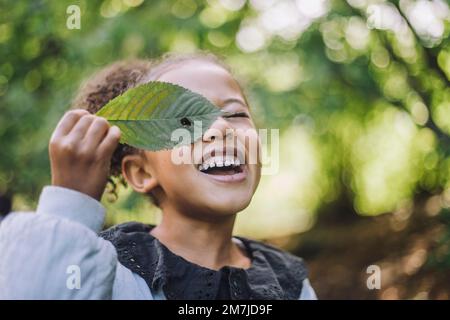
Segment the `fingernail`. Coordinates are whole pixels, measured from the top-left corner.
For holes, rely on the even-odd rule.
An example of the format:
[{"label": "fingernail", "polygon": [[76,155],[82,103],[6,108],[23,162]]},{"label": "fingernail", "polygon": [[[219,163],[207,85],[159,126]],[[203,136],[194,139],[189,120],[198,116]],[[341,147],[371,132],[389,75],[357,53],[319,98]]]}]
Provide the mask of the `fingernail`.
[{"label": "fingernail", "polygon": [[116,131],[119,135],[120,133],[121,132],[119,127],[115,126],[112,126],[111,129],[112,130]]}]

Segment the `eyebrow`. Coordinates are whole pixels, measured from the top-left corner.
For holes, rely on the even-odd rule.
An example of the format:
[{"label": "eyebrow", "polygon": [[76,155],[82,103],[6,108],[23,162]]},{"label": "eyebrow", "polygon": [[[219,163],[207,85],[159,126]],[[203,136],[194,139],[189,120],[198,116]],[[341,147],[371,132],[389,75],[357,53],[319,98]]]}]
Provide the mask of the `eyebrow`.
[{"label": "eyebrow", "polygon": [[248,108],[247,104],[243,101],[240,99],[234,98],[231,98],[227,99],[223,101],[223,105],[226,105],[232,103],[238,103]]}]

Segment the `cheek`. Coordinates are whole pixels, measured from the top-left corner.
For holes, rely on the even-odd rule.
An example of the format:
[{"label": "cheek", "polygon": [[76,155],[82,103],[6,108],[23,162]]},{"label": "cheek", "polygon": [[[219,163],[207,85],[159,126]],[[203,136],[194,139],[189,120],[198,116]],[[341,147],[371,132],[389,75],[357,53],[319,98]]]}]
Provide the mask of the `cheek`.
[{"label": "cheek", "polygon": [[247,128],[246,130],[238,131],[238,135],[237,138],[240,144],[245,146],[246,156],[245,160],[247,164],[254,165],[260,164],[261,142],[259,138],[258,133],[255,128]]},{"label": "cheek", "polygon": [[169,149],[164,151],[159,151],[153,154],[150,162],[154,169],[154,174],[159,183],[164,190],[168,189],[172,185],[174,180],[177,175],[176,171],[178,166],[175,165],[172,160],[171,152]]},{"label": "cheek", "polygon": [[158,156],[155,162],[155,174],[158,181],[167,194],[170,194],[184,192],[195,182],[196,176],[196,172],[191,159],[191,149],[190,145],[185,147],[177,148],[170,150],[158,152]]},{"label": "cheek", "polygon": [[178,148],[174,148],[170,150],[157,151],[154,155],[155,156],[152,162],[155,166],[157,174],[170,174],[172,171],[181,169],[185,166],[183,165],[191,163],[191,146],[183,146]]}]

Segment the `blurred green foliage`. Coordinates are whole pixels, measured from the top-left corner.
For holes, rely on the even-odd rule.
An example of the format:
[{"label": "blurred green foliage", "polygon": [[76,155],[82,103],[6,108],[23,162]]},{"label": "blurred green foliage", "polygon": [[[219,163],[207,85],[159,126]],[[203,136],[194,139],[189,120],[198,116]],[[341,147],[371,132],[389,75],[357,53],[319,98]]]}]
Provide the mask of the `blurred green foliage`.
[{"label": "blurred green foliage", "polygon": [[[133,57],[156,57],[167,51],[191,52],[199,49],[212,51],[224,57],[246,88],[259,128],[280,128],[280,171],[278,175],[264,177],[252,205],[239,218],[237,231],[262,237],[302,231],[311,226],[318,211],[325,205],[349,200],[358,214],[373,215],[396,210],[420,193],[442,194],[442,206],[450,205],[450,76],[449,7],[446,1],[292,0],[214,0],[206,1],[188,0],[160,1],[123,0],[85,1],[1,1],[0,18],[0,191],[4,196],[14,196],[14,208],[19,209],[31,206],[43,185],[49,182],[47,143],[53,127],[70,103],[81,81],[96,70],[115,60]],[[126,215],[110,217],[112,223],[132,217],[142,218],[143,206],[135,195],[128,197],[129,189],[119,202],[111,206],[111,210]],[[81,9],[81,30],[71,30],[66,27],[68,5],[78,5]]]}]

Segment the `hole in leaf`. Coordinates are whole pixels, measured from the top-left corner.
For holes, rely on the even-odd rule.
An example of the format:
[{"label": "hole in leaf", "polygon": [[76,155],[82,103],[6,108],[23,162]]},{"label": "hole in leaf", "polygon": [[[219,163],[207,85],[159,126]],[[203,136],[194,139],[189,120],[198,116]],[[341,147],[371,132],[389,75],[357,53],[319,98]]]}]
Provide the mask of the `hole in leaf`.
[{"label": "hole in leaf", "polygon": [[191,126],[192,124],[192,122],[187,118],[185,117],[181,119],[180,122],[182,126],[187,127]]}]

